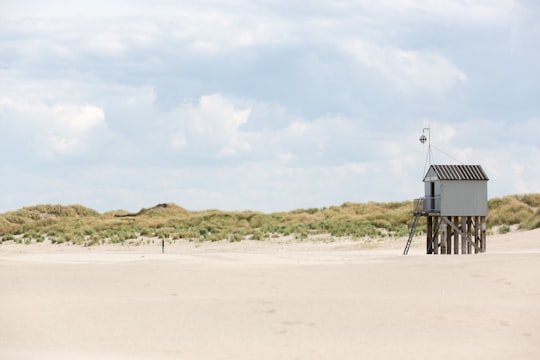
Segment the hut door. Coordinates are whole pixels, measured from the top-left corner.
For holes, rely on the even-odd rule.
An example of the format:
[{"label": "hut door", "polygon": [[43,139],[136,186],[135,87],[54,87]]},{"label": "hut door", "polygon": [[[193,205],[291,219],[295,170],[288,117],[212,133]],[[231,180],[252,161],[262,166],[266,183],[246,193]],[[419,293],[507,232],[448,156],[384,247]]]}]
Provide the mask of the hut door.
[{"label": "hut door", "polygon": [[430,210],[435,210],[435,184],[434,182],[430,182]]}]

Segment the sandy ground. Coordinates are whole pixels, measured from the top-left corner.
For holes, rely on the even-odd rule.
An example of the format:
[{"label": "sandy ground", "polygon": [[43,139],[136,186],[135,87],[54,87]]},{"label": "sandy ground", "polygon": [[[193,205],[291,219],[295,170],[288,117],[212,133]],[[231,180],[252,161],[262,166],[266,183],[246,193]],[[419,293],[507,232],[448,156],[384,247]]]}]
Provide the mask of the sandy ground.
[{"label": "sandy ground", "polygon": [[479,255],[429,256],[423,254],[425,243],[421,238],[416,239],[409,256],[401,256],[404,241],[384,241],[368,246],[349,241],[292,243],[287,241],[224,243],[179,243],[167,246],[165,255],[159,246],[103,246],[92,248],[57,245],[0,245],[0,359],[310,359],[540,359],[540,230],[487,237],[488,253]]}]

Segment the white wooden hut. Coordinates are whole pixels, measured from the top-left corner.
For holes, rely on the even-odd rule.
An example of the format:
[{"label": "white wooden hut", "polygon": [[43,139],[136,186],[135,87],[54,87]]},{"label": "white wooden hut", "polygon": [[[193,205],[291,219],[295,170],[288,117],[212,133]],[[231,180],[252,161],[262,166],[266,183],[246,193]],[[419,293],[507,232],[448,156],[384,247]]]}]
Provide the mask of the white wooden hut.
[{"label": "white wooden hut", "polygon": [[425,197],[415,200],[414,220],[409,239],[404,254],[408,251],[419,217],[427,216],[427,227],[426,231],[427,241],[426,250],[427,254],[466,254],[477,253],[486,251],[486,217],[488,212],[487,183],[489,179],[480,165],[431,165],[424,178],[425,188]]}]

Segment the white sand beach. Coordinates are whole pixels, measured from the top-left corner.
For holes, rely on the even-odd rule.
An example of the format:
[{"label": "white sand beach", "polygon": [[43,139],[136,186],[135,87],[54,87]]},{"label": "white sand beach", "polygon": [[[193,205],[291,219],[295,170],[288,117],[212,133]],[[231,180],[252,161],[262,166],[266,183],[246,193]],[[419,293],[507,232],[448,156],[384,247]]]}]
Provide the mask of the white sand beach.
[{"label": "white sand beach", "polygon": [[405,241],[387,240],[367,245],[349,241],[322,242],[246,241],[235,243],[178,243],[167,246],[163,255],[159,245],[85,247],[41,244],[28,245],[0,244],[0,359],[273,359],[540,359],[540,234],[538,230],[487,237],[487,253],[475,255],[429,256],[424,254],[425,240],[417,237],[408,256],[401,256]]}]

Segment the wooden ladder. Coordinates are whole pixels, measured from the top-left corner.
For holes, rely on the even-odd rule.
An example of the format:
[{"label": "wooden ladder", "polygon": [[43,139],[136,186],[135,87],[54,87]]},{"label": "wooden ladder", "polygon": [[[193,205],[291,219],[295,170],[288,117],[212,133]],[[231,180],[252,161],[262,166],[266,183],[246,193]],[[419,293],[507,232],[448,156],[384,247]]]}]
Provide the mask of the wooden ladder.
[{"label": "wooden ladder", "polygon": [[421,209],[423,206],[423,202],[421,201],[417,201],[415,205],[413,223],[412,223],[407,242],[403,252],[403,255],[407,255],[414,237],[419,219],[422,214]]}]

